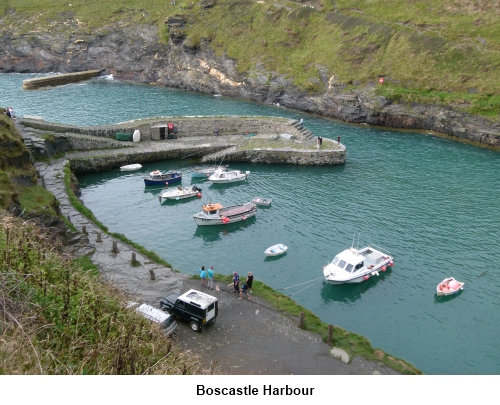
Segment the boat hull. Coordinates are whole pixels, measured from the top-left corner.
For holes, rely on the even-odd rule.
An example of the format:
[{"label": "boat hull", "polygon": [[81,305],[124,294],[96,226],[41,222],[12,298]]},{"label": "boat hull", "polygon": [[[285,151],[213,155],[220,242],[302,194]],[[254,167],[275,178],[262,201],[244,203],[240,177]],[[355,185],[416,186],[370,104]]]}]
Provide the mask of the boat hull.
[{"label": "boat hull", "polygon": [[162,186],[166,185],[166,183],[170,184],[180,182],[182,179],[182,175],[179,173],[174,173],[172,174],[159,176],[158,178],[145,177],[144,180],[145,186],[157,186],[161,185]]},{"label": "boat hull", "polygon": [[[194,220],[198,226],[205,226],[224,225],[229,223],[233,223],[237,222],[244,221],[256,215],[257,209],[254,203],[248,203],[238,206],[228,207],[222,210],[217,214],[212,215],[208,215],[203,212],[193,215]],[[229,213],[232,211],[238,211],[233,214]],[[227,218],[228,221],[225,221],[224,218]]]}]

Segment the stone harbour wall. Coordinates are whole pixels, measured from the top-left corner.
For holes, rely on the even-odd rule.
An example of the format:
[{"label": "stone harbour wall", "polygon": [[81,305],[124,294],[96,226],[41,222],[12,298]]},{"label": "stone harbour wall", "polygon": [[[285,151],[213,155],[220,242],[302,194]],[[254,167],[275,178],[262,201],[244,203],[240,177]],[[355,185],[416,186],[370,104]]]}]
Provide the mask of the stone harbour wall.
[{"label": "stone harbour wall", "polygon": [[[76,174],[82,174],[108,170],[113,170],[127,164],[131,164],[131,154],[119,151],[114,151],[108,155],[90,157],[74,158],[70,159],[70,166],[72,171]],[[148,151],[144,150],[133,153],[133,162],[147,163],[168,160],[184,159],[187,155],[191,158],[200,158],[207,154],[214,153],[226,148],[226,146],[215,146],[211,147],[198,147],[167,150],[154,150]]]},{"label": "stone harbour wall", "polygon": [[345,164],[346,158],[346,151],[344,147],[338,150],[323,150],[319,151],[297,150],[260,149],[237,151],[229,153],[225,156],[225,161],[230,162],[247,162],[254,163],[277,164],[312,165],[332,165]]}]

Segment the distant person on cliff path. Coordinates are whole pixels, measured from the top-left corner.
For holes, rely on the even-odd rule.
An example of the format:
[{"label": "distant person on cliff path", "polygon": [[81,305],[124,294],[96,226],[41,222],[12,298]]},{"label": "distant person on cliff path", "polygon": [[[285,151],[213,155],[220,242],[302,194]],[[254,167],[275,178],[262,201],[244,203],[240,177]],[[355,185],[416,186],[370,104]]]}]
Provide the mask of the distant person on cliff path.
[{"label": "distant person on cliff path", "polygon": [[216,127],[214,130],[215,135],[218,136],[219,134],[219,129]]},{"label": "distant person on cliff path", "polygon": [[208,269],[207,273],[208,277],[208,288],[212,290],[214,289],[214,281],[215,283],[214,276],[214,266],[212,266]]},{"label": "distant person on cliff path", "polygon": [[249,270],[247,278],[245,283],[250,293],[252,292],[253,278],[253,274]]},{"label": "distant person on cliff path", "polygon": [[302,130],[304,125],[304,121],[303,118],[301,118],[299,124],[299,130]]},{"label": "distant person on cliff path", "polygon": [[12,107],[8,107],[6,111],[6,115],[10,118],[14,118],[14,112]]}]

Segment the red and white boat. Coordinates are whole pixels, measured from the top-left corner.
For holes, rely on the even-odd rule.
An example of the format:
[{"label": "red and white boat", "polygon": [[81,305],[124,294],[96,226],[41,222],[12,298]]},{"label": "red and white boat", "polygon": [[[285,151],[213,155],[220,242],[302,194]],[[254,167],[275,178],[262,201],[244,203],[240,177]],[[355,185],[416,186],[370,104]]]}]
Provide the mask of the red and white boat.
[{"label": "red and white boat", "polygon": [[210,203],[202,207],[202,211],[192,216],[197,224],[198,225],[218,225],[242,221],[254,216],[255,216],[257,209],[256,205],[250,201],[246,203],[225,207],[218,203]]},{"label": "red and white boat", "polygon": [[436,289],[436,294],[439,296],[446,296],[456,294],[464,289],[465,282],[460,282],[456,280],[452,277],[448,277],[450,278],[446,278],[440,283],[439,283]]}]

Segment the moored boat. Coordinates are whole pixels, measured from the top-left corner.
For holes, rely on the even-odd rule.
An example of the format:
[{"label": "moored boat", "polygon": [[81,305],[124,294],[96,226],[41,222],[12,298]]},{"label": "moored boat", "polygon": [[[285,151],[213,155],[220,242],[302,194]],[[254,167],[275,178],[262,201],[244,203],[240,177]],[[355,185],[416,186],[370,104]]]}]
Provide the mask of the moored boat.
[{"label": "moored boat", "polygon": [[445,278],[442,282],[437,285],[436,290],[436,294],[439,296],[446,296],[456,294],[464,289],[465,282],[460,282],[455,279],[452,277],[447,277],[449,278]]},{"label": "moored boat", "polygon": [[256,197],[251,201],[257,205],[264,206],[270,206],[273,199],[267,198]]},{"label": "moored boat", "polygon": [[285,253],[288,249],[289,248],[285,245],[281,244],[277,244],[270,247],[265,250],[265,256],[277,256]]},{"label": "moored boat", "polygon": [[218,168],[212,175],[208,177],[208,181],[210,181],[213,183],[223,184],[224,183],[230,183],[234,182],[243,181],[247,179],[250,173],[250,171],[243,172],[239,170],[223,170]]},{"label": "moored boat", "polygon": [[146,186],[159,185],[168,185],[172,183],[178,182],[182,180],[182,174],[177,172],[173,172],[163,173],[158,170],[150,172],[148,177],[143,178]]},{"label": "moored boat", "polygon": [[159,197],[161,203],[162,198],[172,200],[177,200],[189,198],[197,196],[201,198],[201,188],[197,187],[198,186],[193,186],[189,188],[185,188],[178,186],[177,188],[169,189],[162,191]]},{"label": "moored boat", "polygon": [[120,170],[123,171],[132,171],[137,170],[142,168],[142,165],[140,164],[128,164],[130,165],[125,165],[120,167]]},{"label": "moored boat", "polygon": [[202,207],[202,211],[192,216],[197,224],[198,225],[218,225],[236,222],[243,221],[251,217],[255,216],[257,209],[256,205],[250,201],[246,203],[225,207],[218,203],[210,203]]},{"label": "moored boat", "polygon": [[348,283],[359,283],[367,280],[374,276],[378,276],[380,271],[385,272],[387,268],[393,266],[393,258],[390,256],[372,247],[368,246],[359,250],[352,247],[343,251],[334,257],[331,263],[323,267],[323,273],[326,281],[333,285]]}]

